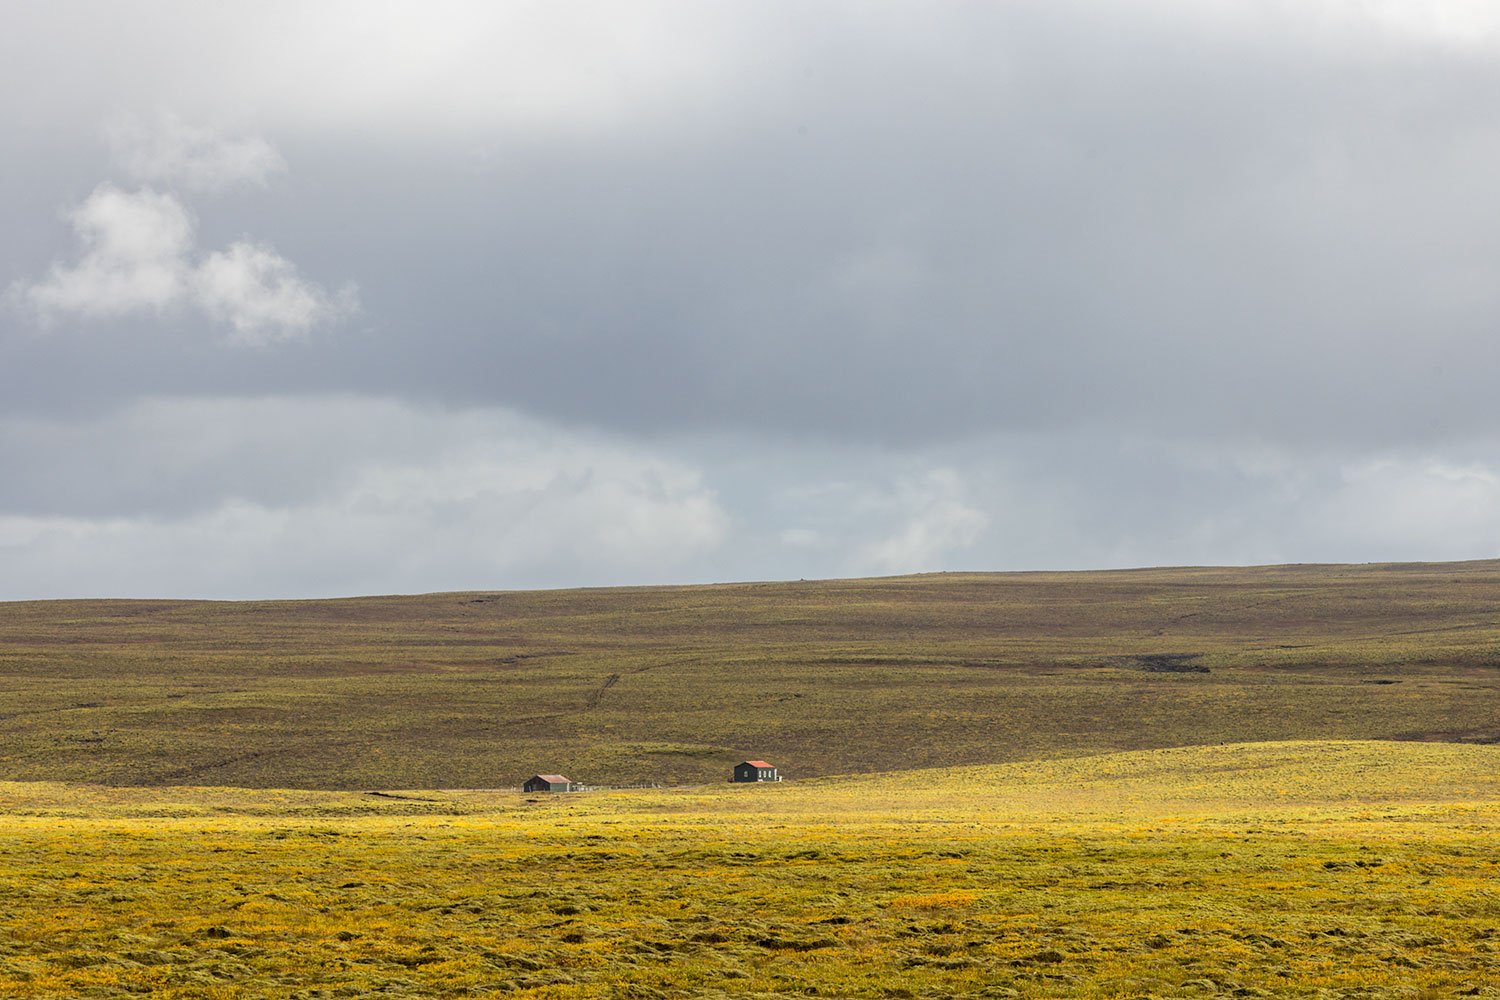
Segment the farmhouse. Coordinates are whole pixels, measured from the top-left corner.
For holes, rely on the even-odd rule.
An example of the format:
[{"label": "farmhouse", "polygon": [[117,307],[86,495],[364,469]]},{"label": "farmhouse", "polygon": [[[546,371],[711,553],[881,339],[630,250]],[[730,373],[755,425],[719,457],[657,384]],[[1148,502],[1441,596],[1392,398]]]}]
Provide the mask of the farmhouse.
[{"label": "farmhouse", "polygon": [[734,767],[732,782],[776,782],[781,780],[774,766],[764,761],[755,760],[741,762]]},{"label": "farmhouse", "polygon": [[523,792],[569,792],[577,790],[577,786],[566,776],[553,774],[551,775],[534,775],[523,784]]}]

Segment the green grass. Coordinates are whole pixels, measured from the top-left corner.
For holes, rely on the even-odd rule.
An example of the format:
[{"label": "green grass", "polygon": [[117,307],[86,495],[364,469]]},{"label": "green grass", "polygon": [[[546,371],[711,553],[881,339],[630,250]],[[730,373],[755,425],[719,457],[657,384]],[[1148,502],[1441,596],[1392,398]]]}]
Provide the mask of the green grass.
[{"label": "green grass", "polygon": [[534,796],[511,792],[410,792],[400,799],[341,792],[0,784],[0,996],[311,997],[508,995],[559,998],[630,997],[1440,997],[1495,994],[1500,898],[1500,748],[1419,744],[1305,742],[1193,748],[744,787]]},{"label": "green grass", "polygon": [[[717,782],[744,756],[768,757],[792,777],[1001,762],[1181,745],[1296,739],[1500,740],[1494,706],[1500,677],[1500,562],[1425,565],[1323,566],[1053,574],[942,575],[855,581],[419,596],[300,602],[67,601],[0,604],[0,777],[129,785],[203,784],[299,788],[510,787],[536,771],[559,771],[588,782]],[[1162,654],[1192,654],[1196,673],[1151,672]]]}]

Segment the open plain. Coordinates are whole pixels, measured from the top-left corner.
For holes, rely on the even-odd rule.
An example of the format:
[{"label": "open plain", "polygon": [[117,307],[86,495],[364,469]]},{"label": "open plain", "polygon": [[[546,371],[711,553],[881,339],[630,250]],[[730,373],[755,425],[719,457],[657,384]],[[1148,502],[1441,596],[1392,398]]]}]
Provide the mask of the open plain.
[{"label": "open plain", "polygon": [[322,793],[232,789],[109,789],[49,784],[0,785],[0,996],[193,997],[525,996],[558,998],[703,996],[1008,997],[1494,997],[1500,945],[1500,749],[1406,743],[1298,742],[1135,752],[1065,760],[731,787],[541,796],[509,792]]},{"label": "open plain", "polygon": [[[1500,674],[1500,563],[942,576],[857,581],[258,603],[104,601],[0,604],[0,996],[327,997],[385,996],[1434,997],[1500,995],[1500,751],[1495,687]],[[589,783],[661,782],[659,789],[535,796],[513,790],[529,773],[558,770]],[[729,764],[764,755],[793,780],[770,786],[727,786]]]}]

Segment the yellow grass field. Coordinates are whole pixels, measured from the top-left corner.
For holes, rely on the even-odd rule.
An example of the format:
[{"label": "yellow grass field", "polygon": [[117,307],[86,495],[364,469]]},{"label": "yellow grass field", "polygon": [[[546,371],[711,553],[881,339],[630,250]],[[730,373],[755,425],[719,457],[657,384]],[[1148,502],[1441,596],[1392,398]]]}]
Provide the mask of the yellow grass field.
[{"label": "yellow grass field", "polygon": [[201,788],[117,788],[49,783],[0,783],[0,997],[326,997],[395,996],[668,997],[1433,997],[1500,996],[1500,747],[1421,743],[1299,741],[1147,750],[1057,760],[815,779],[770,786],[716,786],[544,796],[505,791],[320,792]]}]

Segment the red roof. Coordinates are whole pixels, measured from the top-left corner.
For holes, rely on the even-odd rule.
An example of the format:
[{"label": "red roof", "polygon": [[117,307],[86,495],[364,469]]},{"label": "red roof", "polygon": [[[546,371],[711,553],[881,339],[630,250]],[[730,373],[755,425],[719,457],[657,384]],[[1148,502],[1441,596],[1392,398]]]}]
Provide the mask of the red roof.
[{"label": "red roof", "polygon": [[759,768],[774,768],[774,766],[764,761],[754,760],[743,762],[751,766]]},{"label": "red roof", "polygon": [[555,775],[537,775],[536,777],[551,783],[572,783],[566,776]]}]

